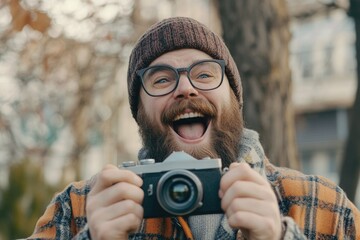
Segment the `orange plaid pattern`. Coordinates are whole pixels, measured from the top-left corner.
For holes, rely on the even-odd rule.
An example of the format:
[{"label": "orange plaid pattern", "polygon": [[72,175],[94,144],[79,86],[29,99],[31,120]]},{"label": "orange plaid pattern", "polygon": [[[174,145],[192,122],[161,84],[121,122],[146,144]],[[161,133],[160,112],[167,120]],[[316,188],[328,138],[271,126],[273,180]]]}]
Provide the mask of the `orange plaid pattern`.
[{"label": "orange plaid pattern", "polygon": [[[360,239],[360,212],[348,199],[343,191],[335,184],[322,177],[305,175],[297,171],[273,166],[266,158],[259,142],[257,133],[245,128],[242,138],[239,161],[247,162],[252,168],[269,181],[277,197],[279,209],[282,215],[284,239],[332,239],[351,240]],[[91,180],[71,184],[53,199],[44,214],[37,223],[33,235],[28,239],[90,239],[85,210],[86,197],[91,188]],[[128,237],[132,239],[191,239],[192,235],[188,226],[182,219],[174,218],[145,219],[138,232]],[[219,227],[216,231],[215,239],[243,239],[241,231],[230,229],[224,216]]]},{"label": "orange plaid pattern", "polygon": [[267,176],[278,198],[279,205],[282,215],[292,217],[296,224],[309,239],[360,239],[360,211],[347,199],[345,194],[338,186],[327,179],[322,177],[305,175],[297,171],[275,167],[266,161],[266,168]]},{"label": "orange plaid pattern", "polygon": [[[360,239],[360,215],[359,211],[346,197],[342,190],[334,184],[324,178],[304,175],[296,171],[275,167],[266,161],[266,171],[267,177],[277,195],[280,210],[283,216],[288,216],[295,222],[294,226],[288,224],[286,231],[301,232],[295,239]],[[88,239],[90,238],[86,223],[85,203],[87,194],[90,190],[90,186],[89,182],[84,181],[75,183],[69,186],[61,193],[57,195],[48,207],[43,215],[38,221],[34,233],[29,239],[69,239],[82,236],[81,239]],[[181,225],[175,218],[166,218],[164,219],[148,219],[144,221],[138,233],[131,236],[134,239],[186,239],[189,233],[185,234]],[[300,229],[290,229],[295,227]]]}]

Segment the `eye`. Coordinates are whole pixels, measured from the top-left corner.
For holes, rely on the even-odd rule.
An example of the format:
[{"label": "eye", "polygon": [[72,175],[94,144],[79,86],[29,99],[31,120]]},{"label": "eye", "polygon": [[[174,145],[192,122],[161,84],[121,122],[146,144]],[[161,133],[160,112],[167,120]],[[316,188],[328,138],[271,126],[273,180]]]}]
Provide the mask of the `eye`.
[{"label": "eye", "polygon": [[[219,71],[217,65],[216,65],[212,62],[201,62],[195,65],[194,65],[190,71],[190,75],[192,80],[200,82],[206,82],[213,81],[217,76]],[[220,71],[221,73],[221,68]]]},{"label": "eye", "polygon": [[209,71],[205,71],[207,72],[201,72],[197,73],[193,78],[192,76],[192,80],[196,81],[197,82],[206,82],[213,81],[215,77],[213,73]]},{"label": "eye", "polygon": [[170,80],[166,78],[161,78],[159,79],[153,80],[153,85],[158,85],[165,84],[169,82],[170,82]]},{"label": "eye", "polygon": [[197,78],[200,79],[202,79],[212,77],[212,75],[207,73],[203,73],[199,74]]},{"label": "eye", "polygon": [[146,71],[143,78],[145,83],[148,88],[165,88],[171,86],[175,83],[176,83],[176,73],[171,69],[167,67],[160,67],[156,66]]},{"label": "eye", "polygon": [[159,74],[158,76],[154,76],[150,79],[149,80],[149,84],[152,88],[161,89],[172,87],[176,82],[175,78],[166,74]]}]

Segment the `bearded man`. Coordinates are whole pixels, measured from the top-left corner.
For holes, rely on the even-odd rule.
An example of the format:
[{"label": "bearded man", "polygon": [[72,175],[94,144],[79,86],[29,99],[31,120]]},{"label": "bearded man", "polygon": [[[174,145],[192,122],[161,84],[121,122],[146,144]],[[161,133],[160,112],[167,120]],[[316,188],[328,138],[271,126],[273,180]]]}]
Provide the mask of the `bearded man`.
[{"label": "bearded man", "polygon": [[209,158],[221,158],[222,165],[230,169],[222,176],[218,192],[222,213],[218,213],[180,217],[175,216],[159,218],[143,218],[144,192],[142,188],[143,180],[133,172],[116,166],[108,165],[91,180],[71,184],[61,193],[57,195],[39,220],[34,233],[30,238],[99,239],[360,239],[360,212],[346,197],[343,191],[325,178],[305,175],[293,170],[275,167],[268,161],[259,142],[257,133],[243,127],[241,82],[239,72],[224,42],[204,25],[190,18],[177,17],[163,20],[150,28],[137,42],[130,56],[128,75],[128,89],[130,105],[133,117],[138,123],[144,147],[139,151],[139,158],[153,158],[160,163],[174,151],[184,151],[198,159]]}]

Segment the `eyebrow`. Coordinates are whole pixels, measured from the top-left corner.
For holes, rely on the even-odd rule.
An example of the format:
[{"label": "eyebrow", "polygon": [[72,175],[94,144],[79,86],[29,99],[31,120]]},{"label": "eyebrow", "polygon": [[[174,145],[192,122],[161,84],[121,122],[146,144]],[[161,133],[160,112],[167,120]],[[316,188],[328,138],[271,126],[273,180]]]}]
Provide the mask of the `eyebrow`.
[{"label": "eyebrow", "polygon": [[193,60],[190,64],[187,65],[189,66],[183,67],[185,66],[179,67],[174,67],[174,66],[169,64],[169,63],[162,62],[158,62],[158,63],[152,65],[151,63],[148,67],[157,66],[170,66],[174,68],[186,68],[190,66],[195,63],[206,60],[213,60],[213,58],[203,58],[201,59],[197,59]]}]

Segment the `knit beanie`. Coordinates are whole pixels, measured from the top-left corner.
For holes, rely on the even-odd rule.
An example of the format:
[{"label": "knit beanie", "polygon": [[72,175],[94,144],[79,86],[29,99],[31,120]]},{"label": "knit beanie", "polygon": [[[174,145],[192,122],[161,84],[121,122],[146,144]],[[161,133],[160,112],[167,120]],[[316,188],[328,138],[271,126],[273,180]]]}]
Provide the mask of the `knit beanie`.
[{"label": "knit beanie", "polygon": [[141,81],[139,76],[137,76],[136,71],[149,66],[150,63],[163,54],[172,51],[180,49],[189,48],[196,49],[204,52],[215,59],[224,59],[226,64],[225,73],[234,92],[242,108],[242,89],[240,76],[236,65],[228,49],[222,39],[203,24],[193,19],[184,17],[174,17],[160,21],[152,26],[140,37],[132,51],[129,60],[127,80],[128,82],[128,91],[130,107],[134,118],[137,119],[137,115],[139,99],[139,93],[141,85]]}]

